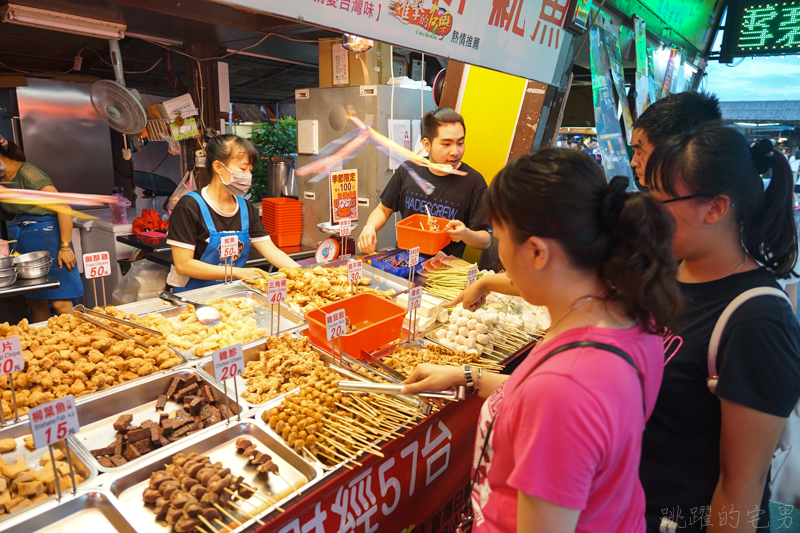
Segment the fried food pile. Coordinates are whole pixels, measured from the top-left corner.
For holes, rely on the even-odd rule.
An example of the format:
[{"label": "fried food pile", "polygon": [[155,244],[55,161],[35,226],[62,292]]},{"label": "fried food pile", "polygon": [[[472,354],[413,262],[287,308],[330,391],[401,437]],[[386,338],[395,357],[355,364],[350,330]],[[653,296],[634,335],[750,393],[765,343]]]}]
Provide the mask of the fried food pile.
[{"label": "fried food pile", "polygon": [[418,364],[429,363],[443,365],[456,365],[473,364],[478,363],[480,355],[476,354],[458,353],[441,346],[431,344],[423,348],[404,348],[398,349],[380,359],[381,362],[409,377]]},{"label": "fried food pile", "polygon": [[[353,295],[349,282],[347,268],[343,266],[332,268],[316,267],[307,271],[299,267],[293,268],[280,268],[279,274],[269,279],[287,278],[287,305],[300,314],[313,310],[333,302],[342,300]],[[360,288],[359,293],[371,293],[386,298],[396,293],[391,289],[384,291],[367,287],[373,279],[363,276],[359,282]],[[244,280],[263,292],[267,292],[268,280],[263,278]]]},{"label": "fried food pile", "polygon": [[[50,318],[45,327],[37,328],[31,327],[26,318],[14,327],[6,323],[0,324],[0,338],[15,336],[20,338],[25,366],[23,372],[15,373],[14,378],[17,405],[23,413],[34,407],[68,395],[79,397],[180,364],[183,360],[168,347],[163,337],[157,337],[132,327],[119,324],[109,324],[121,331],[150,345],[150,349],[144,348],[132,341],[119,339],[110,333],[71,314]],[[2,407],[6,417],[13,415],[12,400],[8,375],[0,378],[0,390],[2,394]],[[93,310],[124,319],[132,318],[116,308],[110,306],[104,309],[98,307]]]},{"label": "fried food pile", "polygon": [[[10,463],[4,459],[0,459],[0,516],[16,512],[42,500],[47,499],[50,495],[57,494],[56,478],[63,492],[72,487],[69,465],[64,454],[61,449],[54,449],[55,469],[53,468],[49,451],[45,448],[38,464],[43,468],[37,469],[28,465],[23,456],[19,455]],[[82,483],[88,474],[73,454],[72,459],[77,484]],[[30,450],[34,450],[32,437],[25,437],[25,444]],[[4,439],[14,443],[14,448],[8,450],[10,443],[4,447],[6,451],[11,451],[16,448],[16,442],[12,439]]]},{"label": "fried food pile", "polygon": [[288,334],[281,337],[272,336],[267,339],[267,350],[260,353],[258,361],[251,361],[247,363],[246,368],[242,376],[246,380],[247,390],[241,394],[242,399],[254,404],[260,404],[309,382],[314,371],[324,366],[316,351],[314,351],[308,338],[294,338]]},{"label": "fried food pile", "polygon": [[194,348],[193,353],[196,357],[202,357],[216,350],[239,343],[245,344],[267,336],[267,328],[259,328],[254,317],[256,302],[249,298],[220,298],[204,302],[218,310],[222,316],[222,321],[215,326],[206,326],[198,320],[191,305],[177,317],[167,318],[161,314],[157,313],[135,318],[135,322],[159,331],[164,335],[167,343],[177,349],[184,351]]}]

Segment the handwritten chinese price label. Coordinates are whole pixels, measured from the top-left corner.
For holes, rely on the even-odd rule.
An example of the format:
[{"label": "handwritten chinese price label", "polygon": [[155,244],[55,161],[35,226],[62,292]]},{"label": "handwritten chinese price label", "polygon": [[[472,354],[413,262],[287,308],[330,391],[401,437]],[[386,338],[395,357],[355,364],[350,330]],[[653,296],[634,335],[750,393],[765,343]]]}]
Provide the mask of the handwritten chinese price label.
[{"label": "handwritten chinese price label", "polygon": [[37,449],[49,446],[79,432],[80,426],[73,396],[66,396],[57,400],[32,408],[29,413],[30,417],[30,425],[35,447]]},{"label": "handwritten chinese price label", "polygon": [[359,283],[362,277],[362,260],[356,260],[348,263],[348,268],[349,282],[355,284]]},{"label": "handwritten chinese price label", "polygon": [[351,219],[345,218],[340,220],[339,225],[339,235],[342,237],[349,236],[351,233]]},{"label": "handwritten chinese price label", "polygon": [[477,275],[478,271],[477,267],[473,267],[468,270],[467,277],[467,287],[471,286],[477,279]]},{"label": "handwritten chinese price label", "polygon": [[0,344],[0,375],[6,375],[15,372],[21,372],[24,368],[24,361],[22,353],[21,343],[19,337],[15,337],[4,338]]},{"label": "handwritten chinese price label", "polygon": [[331,172],[330,177],[333,218],[332,222],[335,224],[340,222],[344,219],[358,220],[357,187],[358,182],[356,169],[346,170]]},{"label": "handwritten chinese price label", "polygon": [[409,258],[408,263],[410,267],[416,266],[419,262],[419,257],[420,249],[419,247],[415,247],[409,250]]},{"label": "handwritten chinese price label", "polygon": [[242,344],[237,344],[229,347],[214,351],[212,354],[215,378],[220,382],[242,374],[245,369],[245,364],[243,356]]},{"label": "handwritten chinese price label", "polygon": [[237,255],[239,242],[238,236],[234,235],[221,236],[220,253],[220,258],[223,260]]},{"label": "handwritten chinese price label", "polygon": [[279,304],[287,299],[287,293],[286,278],[281,279],[268,280],[268,289],[267,293],[269,304]]},{"label": "handwritten chinese price label", "polygon": [[408,309],[409,313],[421,307],[422,296],[421,293],[421,287],[415,287],[409,290],[408,305]]},{"label": "handwritten chinese price label", "polygon": [[330,341],[341,336],[346,333],[346,318],[345,311],[342,309],[326,315],[326,330],[327,340]]},{"label": "handwritten chinese price label", "polygon": [[87,279],[91,279],[108,276],[111,274],[111,266],[109,252],[105,251],[106,252],[100,252],[85,254],[83,256],[84,270],[84,274]]}]

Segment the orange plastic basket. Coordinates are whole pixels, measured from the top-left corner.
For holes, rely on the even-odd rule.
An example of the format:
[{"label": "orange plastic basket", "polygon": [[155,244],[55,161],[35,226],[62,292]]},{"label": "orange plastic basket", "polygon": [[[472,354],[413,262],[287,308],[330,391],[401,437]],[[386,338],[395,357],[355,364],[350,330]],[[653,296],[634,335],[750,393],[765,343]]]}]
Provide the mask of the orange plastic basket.
[{"label": "orange plastic basket", "polygon": [[[427,220],[427,215],[419,214],[414,214],[400,221],[395,224],[397,232],[397,244],[398,248],[408,250],[416,246],[420,246],[420,253],[427,255],[435,255],[452,241],[449,236],[445,231],[437,232],[432,232],[421,228],[420,223],[424,226]],[[439,227],[443,229],[450,220],[437,217],[432,217],[439,222]]]},{"label": "orange plastic basket", "polygon": [[293,246],[299,246],[302,236],[302,232],[296,233],[290,233],[286,234],[278,233],[273,234],[268,232],[273,242],[277,247],[281,248]]},{"label": "orange plastic basket", "polygon": [[[356,358],[360,357],[361,350],[371,352],[399,338],[407,310],[399,305],[373,294],[366,293],[356,295],[341,301],[332,303],[317,309],[304,313],[308,323],[309,336],[313,343],[329,351],[331,344],[327,339],[325,320],[325,315],[343,308],[352,325],[358,328],[355,332],[343,335],[341,339],[343,352]],[[338,353],[338,339],[335,344]]]}]

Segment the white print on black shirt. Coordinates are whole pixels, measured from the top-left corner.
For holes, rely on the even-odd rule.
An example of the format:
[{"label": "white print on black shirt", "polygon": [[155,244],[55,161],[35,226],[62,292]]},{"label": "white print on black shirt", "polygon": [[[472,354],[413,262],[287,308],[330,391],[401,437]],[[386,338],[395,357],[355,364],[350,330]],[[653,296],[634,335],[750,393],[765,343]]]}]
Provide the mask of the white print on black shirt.
[{"label": "white print on black shirt", "polygon": [[683,338],[680,336],[665,328],[663,335],[663,339],[665,358],[664,366],[676,355],[682,346],[683,342]]}]

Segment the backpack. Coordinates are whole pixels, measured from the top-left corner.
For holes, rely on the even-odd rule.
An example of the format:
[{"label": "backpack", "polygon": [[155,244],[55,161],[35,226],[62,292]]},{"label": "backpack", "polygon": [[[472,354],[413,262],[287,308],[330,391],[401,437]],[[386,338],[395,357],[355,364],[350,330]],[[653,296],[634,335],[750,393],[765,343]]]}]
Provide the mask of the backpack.
[{"label": "backpack", "polygon": [[[771,501],[786,505],[800,506],[800,485],[796,480],[800,479],[800,401],[789,416],[780,437],[771,462],[771,478],[769,482],[771,497]],[[719,345],[723,331],[730,317],[738,307],[750,299],[760,296],[773,296],[781,298],[791,303],[785,292],[771,287],[758,287],[746,291],[735,298],[725,309],[716,323],[709,342],[708,355],[708,372],[707,385],[710,391],[714,393],[718,380],[716,368],[716,361]],[[792,450],[793,444],[798,445],[797,449]]]}]

